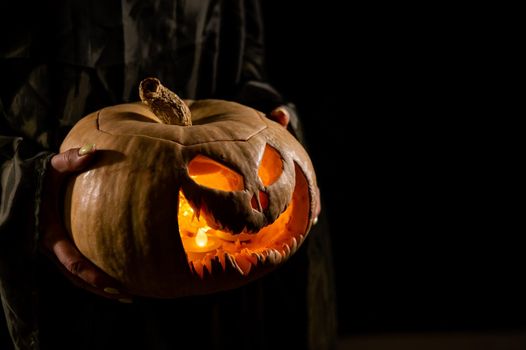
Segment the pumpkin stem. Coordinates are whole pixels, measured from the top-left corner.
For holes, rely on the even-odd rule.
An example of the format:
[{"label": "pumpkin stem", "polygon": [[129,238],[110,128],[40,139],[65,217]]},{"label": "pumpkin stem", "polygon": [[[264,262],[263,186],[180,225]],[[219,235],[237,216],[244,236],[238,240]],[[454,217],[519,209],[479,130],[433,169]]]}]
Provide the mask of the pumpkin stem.
[{"label": "pumpkin stem", "polygon": [[161,84],[158,78],[150,78],[143,79],[139,86],[139,95],[142,102],[149,106],[153,113],[159,118],[161,122],[165,124],[185,126],[192,126],[191,113],[187,105],[173,92]]}]

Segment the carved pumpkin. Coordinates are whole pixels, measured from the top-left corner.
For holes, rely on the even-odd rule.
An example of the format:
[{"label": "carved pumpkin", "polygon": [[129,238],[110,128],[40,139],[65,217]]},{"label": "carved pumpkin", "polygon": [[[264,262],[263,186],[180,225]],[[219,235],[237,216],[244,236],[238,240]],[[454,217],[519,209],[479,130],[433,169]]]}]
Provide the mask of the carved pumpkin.
[{"label": "carved pumpkin", "polygon": [[239,286],[263,275],[287,260],[301,245],[319,211],[319,199],[314,170],[306,152],[286,129],[265,117],[262,113],[240,104],[221,100],[200,100],[187,102],[188,109],[179,99],[156,80],[150,78],[141,85],[141,102],[112,106],[88,115],[76,124],[62,144],[61,151],[95,142],[98,152],[96,161],[91,168],[69,180],[65,201],[65,223],[73,241],[82,253],[104,271],[122,283],[131,294],[163,298],[210,293]]}]

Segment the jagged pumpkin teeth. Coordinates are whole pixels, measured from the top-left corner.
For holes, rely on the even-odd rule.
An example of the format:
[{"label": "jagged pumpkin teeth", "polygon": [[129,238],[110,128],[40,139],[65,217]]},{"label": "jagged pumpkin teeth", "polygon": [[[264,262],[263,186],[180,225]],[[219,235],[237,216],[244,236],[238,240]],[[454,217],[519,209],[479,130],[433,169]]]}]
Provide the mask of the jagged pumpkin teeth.
[{"label": "jagged pumpkin teeth", "polygon": [[257,263],[259,264],[263,262],[263,256],[257,252],[253,252],[252,255],[256,260],[257,258]]},{"label": "jagged pumpkin teeth", "polygon": [[222,267],[223,271],[227,268],[226,267],[225,262],[227,253],[219,252],[218,253],[217,258]]},{"label": "jagged pumpkin teeth", "polygon": [[286,244],[283,244],[283,249],[286,257],[288,257],[290,255],[291,251],[290,247]]},{"label": "jagged pumpkin teeth", "polygon": [[209,272],[212,272],[212,262],[210,256],[207,255],[203,260],[203,265],[207,268]]},{"label": "jagged pumpkin teeth", "polygon": [[224,270],[223,266],[221,264],[220,260],[218,256],[216,256],[212,261],[212,272],[214,275],[218,273],[222,273]]},{"label": "jagged pumpkin teeth", "polygon": [[280,264],[283,258],[280,252],[279,251],[274,249],[273,251],[274,253],[275,258],[275,262],[276,264]]},{"label": "jagged pumpkin teeth", "polygon": [[275,251],[273,250],[269,250],[269,254],[268,257],[271,263],[275,265],[278,263],[278,258]]},{"label": "jagged pumpkin teeth", "polygon": [[261,263],[265,263],[265,262],[267,258],[267,256],[265,252],[259,252],[258,257],[259,255]]},{"label": "jagged pumpkin teeth", "polygon": [[294,254],[296,252],[297,248],[297,242],[295,237],[294,236],[291,240],[291,244],[290,251],[291,249],[291,254]]},{"label": "jagged pumpkin teeth", "polygon": [[236,266],[235,260],[233,256],[228,253],[225,255],[226,261],[226,262],[230,264],[230,266],[235,268]]},{"label": "jagged pumpkin teeth", "polygon": [[287,130],[258,111],[237,103],[221,100],[201,100],[184,102],[154,78],[147,78],[141,83],[139,91],[141,102],[110,106],[86,116],[73,127],[61,146],[61,152],[88,144],[97,144],[97,156],[90,168],[69,178],[64,203],[64,222],[71,239],[82,254],[121,284],[131,295],[166,298],[212,293],[241,286],[271,271],[294,254],[303,241],[319,211],[319,196],[314,169],[306,150]]},{"label": "jagged pumpkin teeth", "polygon": [[236,256],[236,261],[237,265],[238,265],[245,275],[249,273],[252,266],[252,264],[247,258],[245,255],[239,254],[240,255]]},{"label": "jagged pumpkin teeth", "polygon": [[254,253],[246,252],[245,254],[244,252],[246,259],[247,259],[254,265],[256,265],[258,262],[258,257]]},{"label": "jagged pumpkin teeth", "polygon": [[265,261],[270,263],[270,264],[274,265],[274,262],[273,253],[271,253],[268,249],[265,253]]},{"label": "jagged pumpkin teeth", "polygon": [[243,275],[244,273],[243,269],[241,268],[235,259],[232,259],[231,262],[232,262],[232,266],[241,274]]},{"label": "jagged pumpkin teeth", "polygon": [[200,278],[203,279],[208,273],[209,275],[209,272],[206,265],[203,262],[201,266],[202,272],[201,270]]},{"label": "jagged pumpkin teeth", "polygon": [[277,263],[280,264],[282,262],[283,258],[283,256],[281,252],[277,250],[275,250],[276,257],[277,259]]},{"label": "jagged pumpkin teeth", "polygon": [[199,261],[194,261],[193,264],[194,271],[202,278],[203,278],[203,266],[201,262]]},{"label": "jagged pumpkin teeth", "polygon": [[268,250],[268,257],[270,261],[272,264],[276,264],[276,256],[274,251],[272,250]]}]

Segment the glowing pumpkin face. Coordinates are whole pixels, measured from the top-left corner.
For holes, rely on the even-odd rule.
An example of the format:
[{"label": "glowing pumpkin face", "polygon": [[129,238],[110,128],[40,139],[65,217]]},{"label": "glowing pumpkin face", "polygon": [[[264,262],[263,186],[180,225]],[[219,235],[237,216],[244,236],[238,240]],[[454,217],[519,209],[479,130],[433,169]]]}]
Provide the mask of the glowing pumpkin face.
[{"label": "glowing pumpkin face", "polygon": [[95,143],[98,151],[97,161],[92,168],[71,180],[65,199],[66,226],[79,250],[104,271],[119,281],[133,294],[164,298],[209,293],[239,286],[261,276],[282,263],[295,252],[305,237],[319,209],[318,191],[312,165],[305,150],[282,126],[268,119],[260,112],[236,103],[218,100],[202,100],[187,103],[191,112],[193,126],[169,125],[162,123],[145,103],[126,104],[105,108],[86,117],[77,123],[63,143],[61,150],[82,146],[86,143]]}]

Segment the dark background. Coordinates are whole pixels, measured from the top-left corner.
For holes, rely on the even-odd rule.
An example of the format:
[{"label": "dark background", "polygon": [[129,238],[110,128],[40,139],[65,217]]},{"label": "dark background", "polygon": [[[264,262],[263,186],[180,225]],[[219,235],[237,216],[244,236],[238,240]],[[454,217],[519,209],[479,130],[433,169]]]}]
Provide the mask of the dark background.
[{"label": "dark background", "polygon": [[525,226],[518,223],[520,201],[507,169],[504,154],[496,150],[502,135],[490,127],[498,115],[490,116],[473,103],[474,87],[485,76],[482,64],[469,53],[477,36],[468,19],[473,11],[457,8],[403,7],[376,4],[360,5],[335,2],[307,2],[266,0],[264,4],[269,79],[288,99],[296,103],[305,128],[309,150],[316,168],[325,212],[329,219],[336,278],[339,332],[341,336],[381,332],[513,330],[526,327],[523,278],[524,254],[520,238]]},{"label": "dark background", "polygon": [[[475,86],[487,77],[486,68],[471,51],[481,29],[467,20],[474,16],[471,9],[410,5],[360,4],[338,1],[321,2],[264,0],[269,79],[290,100],[296,103],[305,127],[309,151],[316,168],[323,201],[323,210],[329,219],[334,262],[340,336],[397,332],[513,330],[525,328],[524,247],[520,237],[524,232],[524,223],[518,223],[523,203],[506,165],[509,159],[496,145],[506,137],[491,129],[501,115],[489,115],[474,102]],[[0,337],[7,336],[5,328]]]}]

